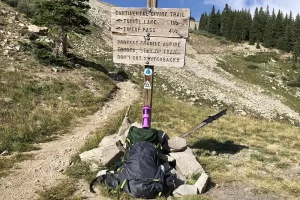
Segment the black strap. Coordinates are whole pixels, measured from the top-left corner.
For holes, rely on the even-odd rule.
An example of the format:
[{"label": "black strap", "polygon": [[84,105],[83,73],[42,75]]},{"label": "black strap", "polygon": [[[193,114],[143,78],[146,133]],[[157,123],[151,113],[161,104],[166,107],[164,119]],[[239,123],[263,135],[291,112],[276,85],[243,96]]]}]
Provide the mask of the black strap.
[{"label": "black strap", "polygon": [[93,188],[94,184],[97,182],[103,182],[105,180],[106,176],[106,174],[99,176],[93,179],[91,183],[90,184],[90,192],[92,193],[96,193],[94,189]]}]

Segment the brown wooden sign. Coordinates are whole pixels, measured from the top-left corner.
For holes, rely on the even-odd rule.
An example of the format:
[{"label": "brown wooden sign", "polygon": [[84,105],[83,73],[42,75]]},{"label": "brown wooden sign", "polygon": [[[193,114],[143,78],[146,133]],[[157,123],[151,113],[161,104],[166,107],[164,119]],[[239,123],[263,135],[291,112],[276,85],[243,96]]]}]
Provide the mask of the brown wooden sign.
[{"label": "brown wooden sign", "polygon": [[126,8],[114,7],[111,11],[111,25],[112,33],[117,33],[125,35],[135,35],[146,36],[148,33],[150,37],[154,36],[159,37],[170,37],[187,38],[189,29],[190,9],[180,9],[158,8]]},{"label": "brown wooden sign", "polygon": [[180,38],[167,38],[153,37],[149,38],[141,36],[127,36],[113,35],[113,59],[115,63],[135,64],[146,65],[162,66],[173,67],[183,67],[184,65],[185,54],[186,46],[186,39]]}]

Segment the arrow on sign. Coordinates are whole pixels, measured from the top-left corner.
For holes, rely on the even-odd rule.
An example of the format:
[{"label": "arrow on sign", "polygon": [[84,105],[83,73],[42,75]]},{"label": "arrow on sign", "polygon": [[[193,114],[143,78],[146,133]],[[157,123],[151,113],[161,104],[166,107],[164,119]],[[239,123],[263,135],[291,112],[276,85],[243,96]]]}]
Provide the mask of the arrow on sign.
[{"label": "arrow on sign", "polygon": [[116,20],[117,22],[124,21],[122,19],[118,19]]},{"label": "arrow on sign", "polygon": [[117,30],[122,29],[121,27],[118,27],[116,28]]}]

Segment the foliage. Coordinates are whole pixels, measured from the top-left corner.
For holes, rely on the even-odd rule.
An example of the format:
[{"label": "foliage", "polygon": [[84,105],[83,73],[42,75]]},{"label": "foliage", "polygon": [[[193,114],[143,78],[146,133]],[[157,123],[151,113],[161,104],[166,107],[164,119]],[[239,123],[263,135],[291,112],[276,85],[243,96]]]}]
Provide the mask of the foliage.
[{"label": "foliage", "polygon": [[72,200],[80,200],[85,198],[83,198],[78,196],[74,196],[74,195],[77,190],[76,185],[76,181],[72,179],[65,179],[55,186],[42,191],[36,192],[38,193],[40,197],[39,200],[65,200],[63,199]]},{"label": "foliage", "polygon": [[63,0],[61,1],[39,1],[36,5],[35,13],[34,18],[34,22],[40,25],[45,25],[52,28],[58,28],[60,31],[60,36],[63,50],[63,54],[66,55],[67,53],[67,34],[71,31],[77,31],[81,32],[89,23],[88,19],[84,16],[90,7],[87,3],[90,0]]},{"label": "foliage", "polygon": [[265,11],[263,8],[255,8],[253,19],[250,10],[231,10],[230,5],[226,4],[222,12],[216,12],[214,5],[209,15],[205,12],[201,14],[198,30],[201,31],[206,31],[213,35],[224,36],[227,40],[231,40],[233,42],[238,42],[249,41],[249,44],[254,45],[257,41],[267,48],[274,47],[287,52],[293,51],[296,60],[300,54],[300,49],[297,44],[300,44],[300,15],[297,13],[295,20],[292,14],[284,16],[280,9],[276,15],[274,8],[271,14],[268,6]]}]

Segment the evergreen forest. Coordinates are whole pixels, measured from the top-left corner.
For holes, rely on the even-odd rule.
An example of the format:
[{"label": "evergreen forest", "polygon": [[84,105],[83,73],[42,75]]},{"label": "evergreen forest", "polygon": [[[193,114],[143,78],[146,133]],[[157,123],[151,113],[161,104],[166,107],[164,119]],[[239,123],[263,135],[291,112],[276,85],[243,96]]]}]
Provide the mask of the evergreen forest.
[{"label": "evergreen forest", "polygon": [[222,36],[233,42],[243,42],[247,41],[254,46],[255,42],[258,49],[262,43],[263,47],[272,48],[276,48],[288,52],[292,52],[294,61],[297,62],[297,60],[300,55],[300,16],[298,13],[295,18],[292,12],[285,14],[281,11],[275,12],[275,10],[270,11],[270,8],[263,9],[262,7],[256,8],[253,15],[251,14],[250,10],[243,9],[241,10],[232,10],[228,4],[226,4],[222,12],[219,9],[217,12],[214,5],[210,13],[202,13],[199,22],[199,27],[194,27],[200,31],[205,31],[215,35]]}]

